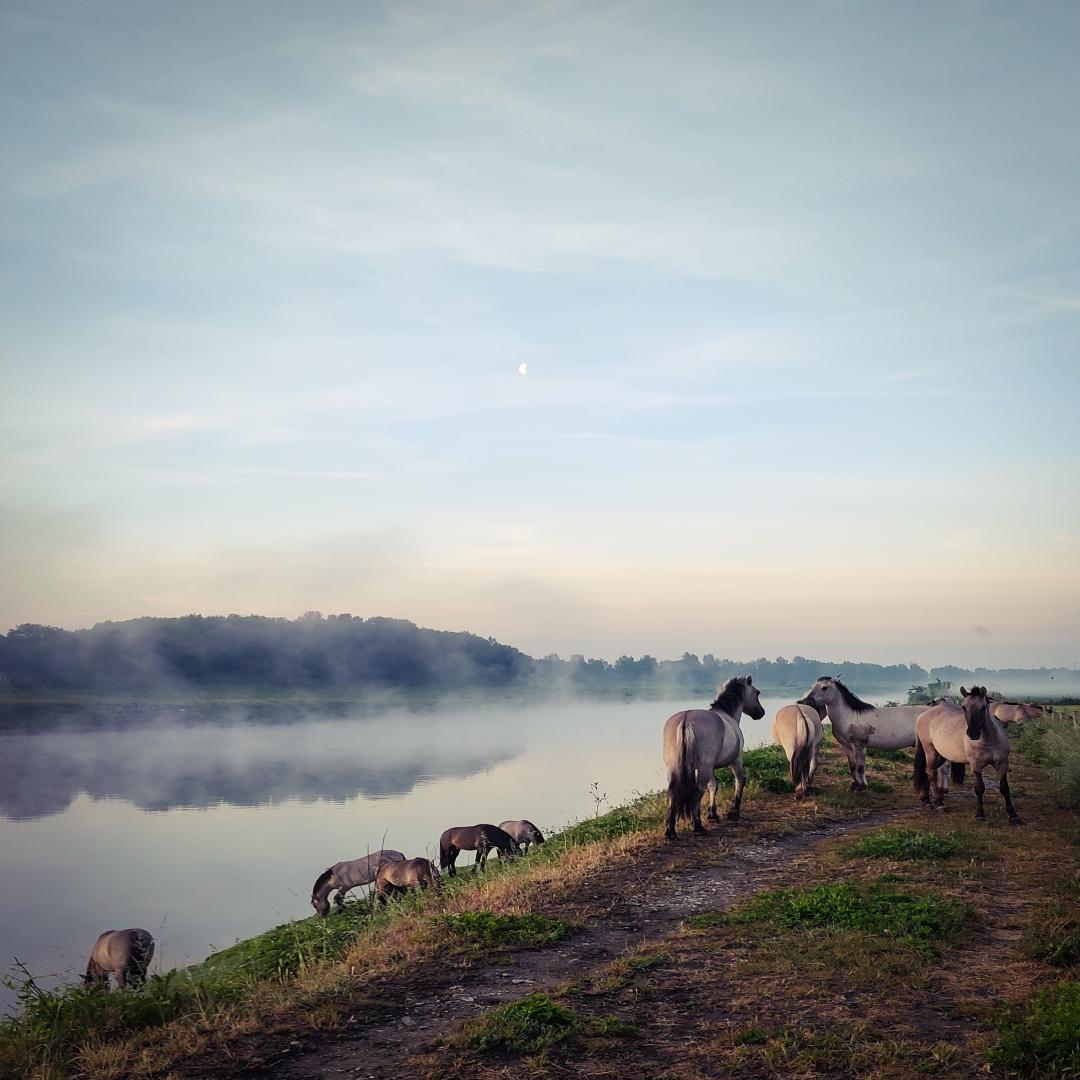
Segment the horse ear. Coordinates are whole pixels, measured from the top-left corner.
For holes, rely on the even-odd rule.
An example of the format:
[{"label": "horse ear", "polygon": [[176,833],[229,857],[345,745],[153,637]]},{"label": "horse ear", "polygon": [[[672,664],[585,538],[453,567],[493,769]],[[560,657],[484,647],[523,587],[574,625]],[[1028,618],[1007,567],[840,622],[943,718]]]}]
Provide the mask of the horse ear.
[{"label": "horse ear", "polygon": [[960,689],[961,696],[965,696],[964,697],[968,696],[968,692],[962,685]]},{"label": "horse ear", "polygon": [[752,679],[752,675],[748,675],[746,678],[746,685],[751,686],[753,685]]}]

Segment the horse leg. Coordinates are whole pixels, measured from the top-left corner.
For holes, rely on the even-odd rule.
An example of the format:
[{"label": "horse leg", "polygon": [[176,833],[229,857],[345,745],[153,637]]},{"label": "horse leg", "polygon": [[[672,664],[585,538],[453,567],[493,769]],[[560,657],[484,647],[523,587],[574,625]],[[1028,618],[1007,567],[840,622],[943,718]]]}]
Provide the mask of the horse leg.
[{"label": "horse leg", "polygon": [[714,770],[711,775],[707,787],[710,801],[708,813],[707,817],[709,822],[719,822],[719,817],[716,808],[717,789],[718,785]]},{"label": "horse leg", "polygon": [[985,788],[981,768],[976,767],[972,762],[972,767],[974,775],[974,789],[977,800],[977,806],[975,814],[976,819],[985,820],[985,813],[983,799]]},{"label": "horse leg", "polygon": [[1015,825],[1022,825],[1023,823],[1020,817],[1016,811],[1011,799],[1011,792],[1007,777],[1008,771],[1007,765],[999,773],[999,789],[1004,800],[1009,819],[1010,824]]},{"label": "horse leg", "polygon": [[339,888],[336,893],[334,902],[338,910],[341,911],[344,907],[345,899],[348,889],[344,888]]},{"label": "horse leg", "polygon": [[864,792],[867,788],[865,773],[866,751],[866,746],[862,744],[854,745],[856,790]]},{"label": "horse leg", "polygon": [[669,840],[674,840],[677,838],[676,833],[676,821],[677,817],[674,797],[669,792],[667,809],[665,817],[665,838]]},{"label": "horse leg", "polygon": [[938,808],[944,810],[945,797],[940,782],[942,765],[945,764],[945,760],[935,749],[933,759],[927,761],[927,768],[929,780],[930,794],[933,800],[933,805]]},{"label": "horse leg", "polygon": [[852,779],[851,781],[850,790],[855,791],[859,790],[859,783],[858,779],[859,771],[859,766],[857,752],[856,748],[853,744],[843,746],[843,748],[848,761],[850,774]]},{"label": "horse leg", "polygon": [[706,832],[701,819],[701,803],[706,793],[706,788],[697,787],[696,794],[691,815],[692,825],[692,831],[696,834],[705,834]]},{"label": "horse leg", "polygon": [[743,765],[742,754],[736,760],[730,767],[734,780],[734,792],[732,802],[727,814],[728,820],[738,821],[740,817],[741,804],[745,782],[745,771]]}]

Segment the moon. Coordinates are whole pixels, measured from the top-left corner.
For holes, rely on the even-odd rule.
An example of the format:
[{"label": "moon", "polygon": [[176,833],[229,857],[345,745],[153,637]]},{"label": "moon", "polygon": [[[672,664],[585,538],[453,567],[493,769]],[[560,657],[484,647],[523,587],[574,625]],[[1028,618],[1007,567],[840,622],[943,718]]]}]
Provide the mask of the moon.
[{"label": "moon", "polygon": [[520,376],[526,376],[528,373],[528,362],[520,362],[517,367],[517,371]]}]

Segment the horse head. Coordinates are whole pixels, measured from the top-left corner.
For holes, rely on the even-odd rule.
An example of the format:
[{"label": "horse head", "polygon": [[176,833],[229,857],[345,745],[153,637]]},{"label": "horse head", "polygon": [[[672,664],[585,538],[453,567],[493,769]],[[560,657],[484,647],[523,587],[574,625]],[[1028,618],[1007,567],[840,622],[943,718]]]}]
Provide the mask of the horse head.
[{"label": "horse head", "polygon": [[981,739],[990,714],[986,687],[974,686],[969,690],[961,687],[961,694],[963,698],[962,706],[966,721],[966,733],[968,738],[973,741]]}]

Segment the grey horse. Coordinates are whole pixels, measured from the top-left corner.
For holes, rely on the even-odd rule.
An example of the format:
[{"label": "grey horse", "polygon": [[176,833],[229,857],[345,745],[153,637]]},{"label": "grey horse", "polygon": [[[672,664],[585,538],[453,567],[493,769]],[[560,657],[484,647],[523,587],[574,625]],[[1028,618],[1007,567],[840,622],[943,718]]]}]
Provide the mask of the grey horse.
[{"label": "grey horse", "polygon": [[148,968],[154,953],[154,939],[147,930],[138,928],[102,932],[92,949],[83,981],[88,986],[109,986],[109,975],[114,976],[119,987],[137,986],[145,982]]}]

